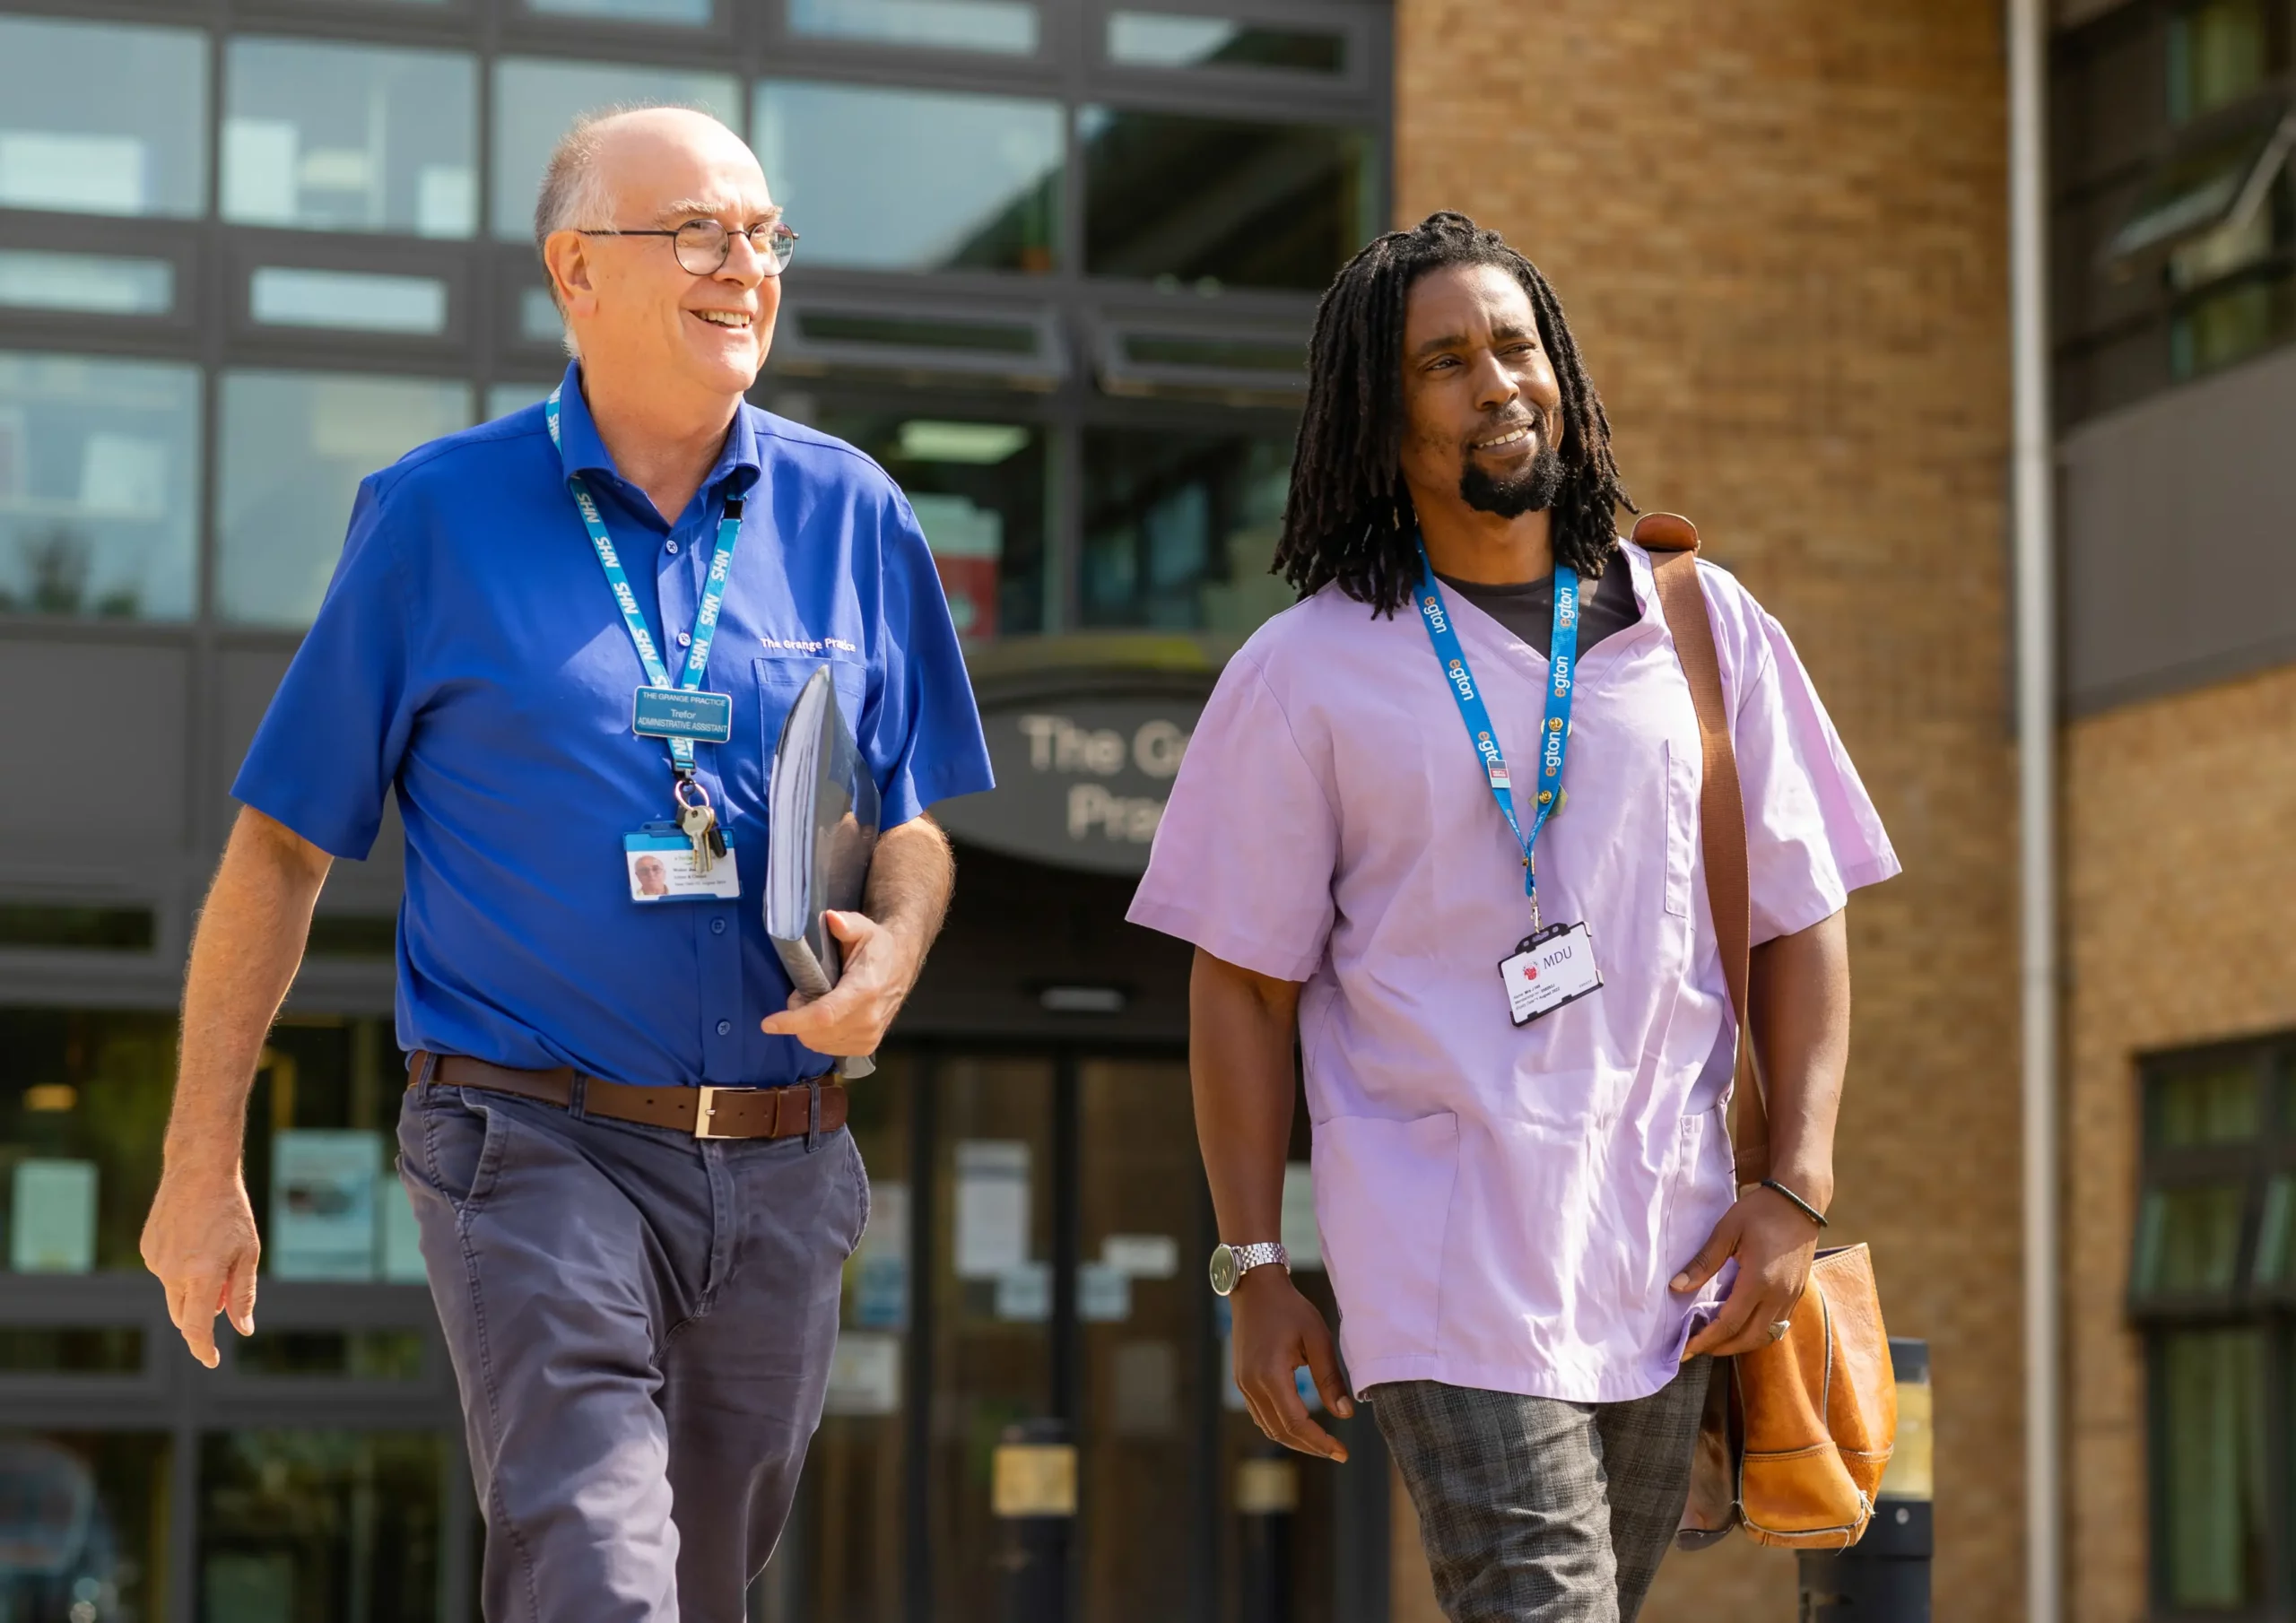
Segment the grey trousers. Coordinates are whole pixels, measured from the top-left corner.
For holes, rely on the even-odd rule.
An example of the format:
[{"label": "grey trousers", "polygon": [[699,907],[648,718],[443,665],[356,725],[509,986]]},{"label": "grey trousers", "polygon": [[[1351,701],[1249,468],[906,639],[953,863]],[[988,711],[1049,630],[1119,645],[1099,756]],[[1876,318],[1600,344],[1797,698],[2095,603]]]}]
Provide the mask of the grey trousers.
[{"label": "grey trousers", "polygon": [[1668,1386],[1645,1399],[1609,1404],[1578,1403],[1422,1382],[1384,1384],[1370,1390],[1373,1411],[1415,1506],[1439,1601],[1451,1623],[1633,1623],[1686,1503],[1692,1460],[1712,1361],[1704,1356],[1689,1362]]},{"label": "grey trousers", "polygon": [[857,1150],[844,1130],[807,1140],[698,1141],[681,1133],[572,1115],[544,1105],[477,1089],[424,1085],[407,1093],[398,1129],[401,1174],[413,1199],[428,1277],[460,1389],[474,1480],[486,1527],[481,1601],[487,1623],[742,1623],[747,1584],[764,1565],[784,1524],[822,1403],[837,1331],[841,1268],[866,1222],[867,1186]]}]

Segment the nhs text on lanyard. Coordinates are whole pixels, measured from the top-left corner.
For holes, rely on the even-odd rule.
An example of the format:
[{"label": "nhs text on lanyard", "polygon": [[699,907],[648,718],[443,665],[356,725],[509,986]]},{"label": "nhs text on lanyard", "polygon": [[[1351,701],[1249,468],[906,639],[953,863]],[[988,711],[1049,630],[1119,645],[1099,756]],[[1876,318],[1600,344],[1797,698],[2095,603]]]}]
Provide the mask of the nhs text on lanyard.
[{"label": "nhs text on lanyard", "polygon": [[[632,697],[632,727],[637,735],[666,741],[674,777],[674,821],[650,822],[625,837],[625,868],[632,900],[645,903],[739,896],[736,864],[706,789],[695,775],[694,743],[723,744],[732,740],[732,696],[701,690],[742,523],[743,504],[738,496],[726,500],[681,679],[674,687],[596,506],[578,475],[569,475],[568,485],[648,678]],[[544,409],[553,446],[560,442],[560,391],[552,390]]]},{"label": "nhs text on lanyard", "polygon": [[1535,812],[1527,833],[1518,818],[1505,757],[1422,545],[1416,603],[1491,791],[1522,851],[1526,894],[1530,903],[1532,931],[1499,966],[1512,1020],[1518,1027],[1599,989],[1602,983],[1584,923],[1542,924],[1536,894],[1535,842],[1546,821],[1561,804],[1563,766],[1570,737],[1578,617],[1578,591],[1575,570],[1559,564],[1555,569],[1551,655]]}]

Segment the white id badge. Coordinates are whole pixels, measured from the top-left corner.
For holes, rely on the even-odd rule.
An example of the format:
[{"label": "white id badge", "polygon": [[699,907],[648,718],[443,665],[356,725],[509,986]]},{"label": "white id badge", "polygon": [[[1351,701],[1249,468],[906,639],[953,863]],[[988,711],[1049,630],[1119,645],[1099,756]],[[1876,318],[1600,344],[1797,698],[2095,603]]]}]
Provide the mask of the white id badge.
[{"label": "white id badge", "polygon": [[1518,1027],[1600,989],[1603,985],[1586,924],[1551,924],[1519,942],[1514,954],[1499,964],[1513,1023]]},{"label": "white id badge", "polygon": [[691,841],[674,822],[648,825],[624,837],[625,862],[631,899],[642,904],[738,898],[740,892],[735,851],[729,846],[724,855],[711,858],[707,872],[700,872]]}]

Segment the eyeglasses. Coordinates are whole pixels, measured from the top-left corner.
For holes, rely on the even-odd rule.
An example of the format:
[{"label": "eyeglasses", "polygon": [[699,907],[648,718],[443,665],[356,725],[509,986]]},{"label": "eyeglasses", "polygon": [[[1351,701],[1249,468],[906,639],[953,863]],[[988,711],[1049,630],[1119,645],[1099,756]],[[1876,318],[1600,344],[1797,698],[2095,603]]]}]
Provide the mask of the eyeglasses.
[{"label": "eyeglasses", "polygon": [[681,266],[693,275],[713,275],[728,262],[734,236],[745,235],[761,260],[765,276],[778,276],[792,259],[799,234],[780,221],[761,223],[736,233],[714,218],[691,221],[674,230],[578,230],[578,234],[594,237],[672,238],[674,254]]}]

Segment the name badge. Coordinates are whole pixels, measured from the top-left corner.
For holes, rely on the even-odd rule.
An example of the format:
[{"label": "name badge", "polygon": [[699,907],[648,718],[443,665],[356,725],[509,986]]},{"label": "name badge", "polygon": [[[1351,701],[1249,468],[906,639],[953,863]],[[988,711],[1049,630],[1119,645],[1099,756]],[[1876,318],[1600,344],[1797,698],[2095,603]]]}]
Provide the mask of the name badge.
[{"label": "name badge", "polygon": [[738,898],[740,890],[735,850],[729,846],[724,855],[713,856],[705,872],[698,861],[692,839],[674,823],[650,823],[624,837],[625,864],[631,900],[641,904]]},{"label": "name badge", "polygon": [[1514,953],[1499,964],[1513,1024],[1519,1027],[1600,989],[1603,985],[1586,924],[1552,924],[1520,942]]},{"label": "name badge", "polygon": [[732,741],[733,701],[730,694],[643,685],[635,690],[632,703],[633,730],[639,736],[723,744]]}]

